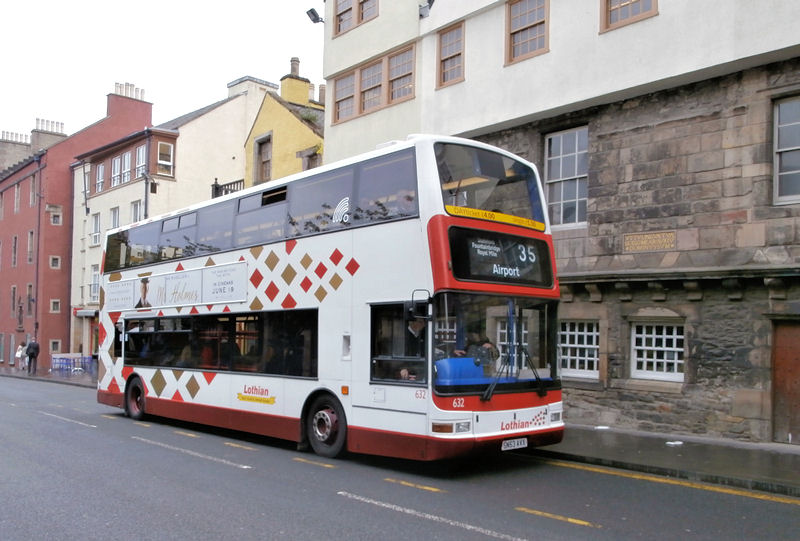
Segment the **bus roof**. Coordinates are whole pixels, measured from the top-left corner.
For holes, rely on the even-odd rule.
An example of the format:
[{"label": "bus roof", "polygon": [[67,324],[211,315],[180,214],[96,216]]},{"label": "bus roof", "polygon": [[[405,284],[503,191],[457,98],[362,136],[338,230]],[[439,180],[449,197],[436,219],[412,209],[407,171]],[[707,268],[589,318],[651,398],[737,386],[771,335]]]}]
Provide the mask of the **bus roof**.
[{"label": "bus roof", "polygon": [[411,147],[421,144],[437,142],[446,142],[471,146],[505,154],[517,160],[526,161],[521,158],[499,148],[474,140],[453,136],[425,134],[409,134],[405,140],[393,140],[377,145],[376,149],[346,158],[311,169],[296,173],[261,184],[255,185],[215,198],[208,199],[203,201],[115,228],[105,231],[107,236],[146,224],[178,216],[230,200],[257,193],[266,189],[273,190],[309,176],[325,172]]}]

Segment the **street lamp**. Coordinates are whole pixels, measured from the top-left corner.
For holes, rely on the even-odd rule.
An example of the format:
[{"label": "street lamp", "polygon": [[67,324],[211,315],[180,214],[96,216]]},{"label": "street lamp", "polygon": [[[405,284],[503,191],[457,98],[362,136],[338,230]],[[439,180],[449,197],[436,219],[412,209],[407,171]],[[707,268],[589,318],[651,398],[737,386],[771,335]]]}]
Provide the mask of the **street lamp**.
[{"label": "street lamp", "polygon": [[312,23],[322,23],[324,22],[323,18],[319,16],[318,12],[313,8],[310,8],[306,13]]}]

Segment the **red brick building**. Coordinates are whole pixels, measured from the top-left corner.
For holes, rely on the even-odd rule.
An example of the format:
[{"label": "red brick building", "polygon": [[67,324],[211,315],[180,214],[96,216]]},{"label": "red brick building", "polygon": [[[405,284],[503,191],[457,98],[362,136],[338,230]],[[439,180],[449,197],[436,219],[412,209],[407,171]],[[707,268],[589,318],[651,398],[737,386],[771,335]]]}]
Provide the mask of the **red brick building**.
[{"label": "red brick building", "polygon": [[12,359],[17,345],[36,337],[41,346],[38,370],[42,374],[50,368],[50,354],[69,351],[70,269],[73,217],[73,183],[71,166],[77,155],[152,125],[152,104],[132,96],[134,89],[126,85],[123,94],[116,93],[107,95],[107,117],[33,154],[0,172],[0,358],[7,363]]}]

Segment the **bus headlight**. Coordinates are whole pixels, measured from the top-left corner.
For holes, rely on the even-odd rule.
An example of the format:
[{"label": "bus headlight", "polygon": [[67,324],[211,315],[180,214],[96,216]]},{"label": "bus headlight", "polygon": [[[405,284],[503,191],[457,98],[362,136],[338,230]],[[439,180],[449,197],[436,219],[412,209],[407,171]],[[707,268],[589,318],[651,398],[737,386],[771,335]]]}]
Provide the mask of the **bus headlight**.
[{"label": "bus headlight", "polygon": [[463,421],[461,422],[456,422],[455,425],[455,432],[458,433],[467,433],[471,431],[471,422],[469,421]]}]

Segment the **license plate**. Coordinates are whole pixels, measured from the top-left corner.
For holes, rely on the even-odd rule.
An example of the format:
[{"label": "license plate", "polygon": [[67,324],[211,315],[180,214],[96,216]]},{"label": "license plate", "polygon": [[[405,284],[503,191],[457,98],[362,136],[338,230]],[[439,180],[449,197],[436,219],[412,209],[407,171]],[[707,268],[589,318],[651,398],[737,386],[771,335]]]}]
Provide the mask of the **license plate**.
[{"label": "license plate", "polygon": [[527,438],[522,438],[504,440],[501,445],[501,450],[504,451],[518,449],[527,447],[528,443]]}]

